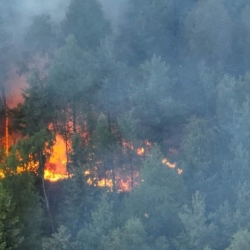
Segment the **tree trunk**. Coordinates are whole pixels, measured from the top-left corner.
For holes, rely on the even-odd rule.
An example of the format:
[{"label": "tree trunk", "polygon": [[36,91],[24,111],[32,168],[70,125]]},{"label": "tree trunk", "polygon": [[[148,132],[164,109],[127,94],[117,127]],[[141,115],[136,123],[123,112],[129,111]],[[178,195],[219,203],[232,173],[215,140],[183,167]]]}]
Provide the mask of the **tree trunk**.
[{"label": "tree trunk", "polygon": [[2,84],[2,86],[0,86],[1,101],[3,109],[3,126],[1,126],[1,129],[0,134],[4,136],[4,147],[6,155],[8,155],[9,143],[8,138],[9,140],[8,129],[8,119],[7,108],[8,110],[7,103],[7,96],[5,84]]},{"label": "tree trunk", "polygon": [[[117,191],[116,190],[116,188],[115,177],[116,177],[115,172],[114,161],[113,152],[111,152],[110,159],[111,168],[112,174],[112,180],[113,192]],[[108,110],[108,127],[110,135],[112,135],[112,129],[111,120],[110,113]]]},{"label": "tree trunk", "polygon": [[44,159],[43,159],[44,157],[42,153],[42,150],[40,150],[39,157],[39,163],[40,169],[42,173],[42,186],[44,198],[44,206],[48,214],[51,226],[52,231],[53,233],[55,232],[54,227],[54,226],[51,213],[50,205],[47,193],[45,186],[44,173],[44,168],[45,162],[44,164]]},{"label": "tree trunk", "polygon": [[75,98],[74,96],[73,103],[73,132],[75,135],[76,131],[76,103]]},{"label": "tree trunk", "polygon": [[131,188],[132,190],[134,186],[134,182],[133,169],[133,159],[131,156],[131,164],[130,162],[131,166]]},{"label": "tree trunk", "polygon": [[6,102],[5,113],[5,148],[6,154],[8,157],[9,149],[9,124],[8,109],[7,104]]}]

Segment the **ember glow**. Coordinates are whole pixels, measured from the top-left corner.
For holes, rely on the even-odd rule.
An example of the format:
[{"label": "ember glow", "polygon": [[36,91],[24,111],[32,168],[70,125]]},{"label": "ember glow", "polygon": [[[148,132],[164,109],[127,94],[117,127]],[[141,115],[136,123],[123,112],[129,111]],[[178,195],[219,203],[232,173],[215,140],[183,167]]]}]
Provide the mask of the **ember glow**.
[{"label": "ember glow", "polygon": [[[162,161],[162,163],[169,167],[170,168],[176,168],[176,163],[173,163],[169,162],[167,158],[164,158]],[[183,173],[183,169],[178,168],[177,171],[178,174],[182,174]]]},{"label": "ember glow", "polygon": [[162,161],[162,163],[166,165],[170,168],[175,168],[176,167],[176,163],[170,163],[167,158],[164,158]]},{"label": "ember glow", "polygon": [[145,152],[145,150],[142,146],[142,148],[138,148],[137,150],[137,154],[140,156],[143,156]]}]

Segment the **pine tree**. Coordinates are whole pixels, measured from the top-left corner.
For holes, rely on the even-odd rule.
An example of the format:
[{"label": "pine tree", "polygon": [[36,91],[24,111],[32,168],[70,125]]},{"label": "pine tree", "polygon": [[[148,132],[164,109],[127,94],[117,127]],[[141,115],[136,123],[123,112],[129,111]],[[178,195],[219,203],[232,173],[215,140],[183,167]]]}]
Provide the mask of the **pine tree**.
[{"label": "pine tree", "polygon": [[42,14],[42,15],[35,16],[32,23],[29,27],[26,35],[24,39],[25,43],[26,50],[29,56],[33,58],[37,55],[42,56],[46,55],[46,53],[51,53],[55,46],[56,35],[54,30],[53,28],[53,24],[49,15]]},{"label": "pine tree", "polygon": [[75,38],[79,46],[84,49],[96,49],[100,44],[101,39],[102,39],[111,32],[111,28],[109,22],[105,20],[104,15],[102,11],[101,4],[96,0],[71,0],[70,4],[66,13],[66,17],[62,24],[62,28],[63,36],[66,37],[72,34]]},{"label": "pine tree", "polygon": [[227,58],[230,54],[230,50],[232,45],[232,38],[231,31],[232,23],[223,3],[223,1],[199,1],[189,13],[187,16],[185,23],[185,31],[190,51],[198,60],[205,60],[208,64],[221,62],[225,64]]},{"label": "pine tree", "polygon": [[70,242],[71,235],[68,233],[66,228],[62,226],[60,227],[59,227],[57,232],[53,234],[51,238],[44,238],[43,240],[42,249],[45,250],[52,250],[50,249],[57,250],[65,250],[76,249],[74,243]]},{"label": "pine tree", "polygon": [[179,215],[181,220],[184,226],[184,234],[180,236],[180,245],[177,249],[201,249],[213,244],[214,244],[214,240],[216,236],[217,229],[215,225],[211,223],[208,223],[209,217],[212,215],[206,215],[205,198],[197,191],[192,197],[192,203],[191,208],[186,205],[183,207],[183,211]]},{"label": "pine tree", "polygon": [[181,203],[185,197],[185,191],[181,175],[178,175],[176,170],[168,168],[165,164],[162,163],[163,156],[160,151],[159,147],[154,147],[147,158],[146,158],[141,171],[141,182],[139,186],[134,188],[133,191],[125,201],[124,205],[125,209],[124,214],[127,218],[135,217],[141,220],[145,227],[146,232],[154,239],[164,236],[168,239],[180,231],[180,223],[177,212]]},{"label": "pine tree", "polygon": [[130,93],[131,97],[132,113],[134,118],[138,119],[142,129],[141,128],[142,137],[154,142],[161,142],[164,133],[167,129],[167,127],[173,126],[184,113],[183,107],[174,97],[174,81],[169,76],[169,68],[163,60],[159,57],[153,55],[153,58],[141,65],[139,75],[134,82]]},{"label": "pine tree", "polygon": [[20,228],[19,219],[15,213],[16,205],[13,200],[13,199],[6,190],[3,186],[2,182],[0,182],[0,249],[2,250],[15,249],[20,249],[20,244],[22,243],[23,239],[22,235],[20,233]]},{"label": "pine tree", "polygon": [[149,248],[146,243],[147,237],[144,227],[140,220],[136,219],[131,219],[126,222],[125,226],[121,229],[115,229],[107,238],[104,249],[116,250],[117,249],[126,250],[130,249],[131,250],[149,250]]},{"label": "pine tree", "polygon": [[105,192],[101,197],[101,198],[95,209],[91,212],[91,219],[90,223],[86,225],[83,229],[79,231],[77,239],[79,245],[79,249],[85,249],[94,250],[105,249],[104,246],[106,238],[110,231],[114,228],[114,224],[113,203],[109,201],[109,197]]},{"label": "pine tree", "polygon": [[183,4],[182,1],[171,1],[165,0],[153,1],[149,0],[145,1],[137,0],[129,0],[127,9],[125,13],[125,21],[121,23],[121,30],[117,40],[118,54],[121,54],[121,59],[129,62],[130,65],[139,65],[145,61],[151,59],[153,55],[162,56],[164,61],[166,61],[171,64],[176,62],[178,58],[178,48],[180,36],[180,26],[182,25],[183,19],[182,14],[186,12],[186,8],[189,4]]},{"label": "pine tree", "polygon": [[235,234],[234,235],[230,245],[226,250],[245,250],[249,249],[250,245],[249,236],[250,236],[249,231],[245,229],[241,229]]}]

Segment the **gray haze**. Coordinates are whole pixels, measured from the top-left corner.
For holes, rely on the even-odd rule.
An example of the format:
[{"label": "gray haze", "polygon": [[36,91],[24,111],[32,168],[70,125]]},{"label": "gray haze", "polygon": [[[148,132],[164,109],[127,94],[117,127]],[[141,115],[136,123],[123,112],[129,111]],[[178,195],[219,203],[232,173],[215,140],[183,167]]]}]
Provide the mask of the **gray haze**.
[{"label": "gray haze", "polygon": [[1,13],[5,13],[1,17],[6,24],[13,37],[13,41],[16,46],[20,46],[22,39],[26,32],[26,30],[31,23],[34,16],[42,14],[48,14],[51,16],[53,23],[60,23],[64,17],[66,9],[69,4],[70,0],[24,0],[20,1],[16,0],[11,0],[8,2],[4,0],[0,0],[0,7]]},{"label": "gray haze", "polygon": [[123,18],[124,11],[125,11],[127,6],[128,0],[99,0],[101,3],[103,7],[103,10],[105,14],[106,18],[110,20],[112,24],[113,29],[116,31]]},{"label": "gray haze", "polygon": [[[13,37],[16,44],[19,44],[27,28],[31,23],[34,16],[42,14],[46,14],[50,15],[52,20],[55,24],[59,24],[65,16],[66,11],[69,4],[71,0],[24,0],[20,1],[16,0],[9,0],[7,4],[4,0],[0,0],[0,7],[1,13],[5,14],[1,17],[8,25]],[[111,21],[113,29],[116,30],[122,20],[123,14],[127,4],[127,0],[99,0],[103,7],[103,10],[107,19]]]}]

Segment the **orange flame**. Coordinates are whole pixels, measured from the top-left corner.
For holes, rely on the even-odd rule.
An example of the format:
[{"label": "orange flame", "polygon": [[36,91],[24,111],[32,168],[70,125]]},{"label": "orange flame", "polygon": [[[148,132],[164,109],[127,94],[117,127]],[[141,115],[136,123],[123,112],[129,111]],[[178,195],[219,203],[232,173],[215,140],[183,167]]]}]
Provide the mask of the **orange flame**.
[{"label": "orange flame", "polygon": [[179,169],[179,167],[177,170],[178,174],[182,174],[183,173],[183,169]]},{"label": "orange flame", "polygon": [[138,148],[137,150],[137,154],[140,156],[143,156],[145,152],[145,150],[142,146],[142,148]]},{"label": "orange flame", "polygon": [[57,135],[56,137],[56,141],[53,147],[53,152],[49,159],[49,160],[46,164],[44,174],[44,178],[49,181],[54,182],[65,179],[69,178],[69,175],[66,166],[67,161],[66,144],[62,137],[61,137]]},{"label": "orange flame", "polygon": [[176,167],[176,163],[170,163],[167,158],[164,158],[162,161],[162,163],[166,165],[170,168],[175,168]]},{"label": "orange flame", "polygon": [[[173,163],[169,162],[167,158],[164,158],[162,161],[162,163],[166,165],[170,168],[175,168],[176,167],[176,163]],[[179,175],[183,173],[183,169],[178,168],[177,171],[177,172]]]}]

